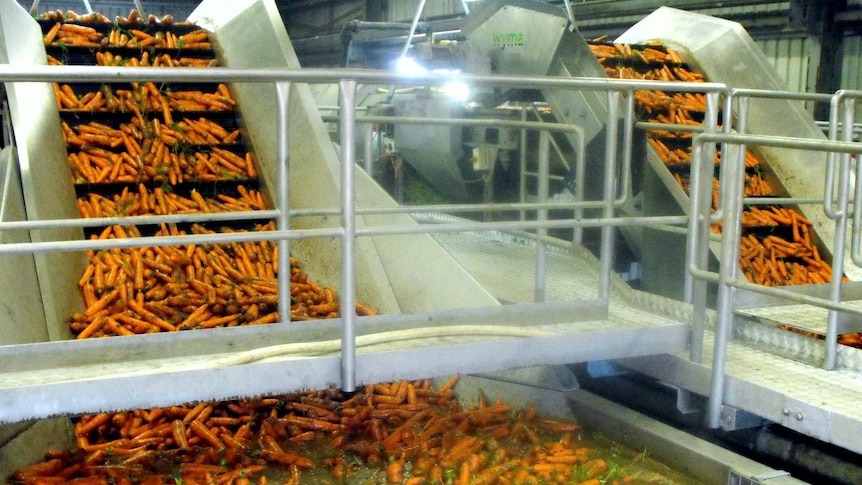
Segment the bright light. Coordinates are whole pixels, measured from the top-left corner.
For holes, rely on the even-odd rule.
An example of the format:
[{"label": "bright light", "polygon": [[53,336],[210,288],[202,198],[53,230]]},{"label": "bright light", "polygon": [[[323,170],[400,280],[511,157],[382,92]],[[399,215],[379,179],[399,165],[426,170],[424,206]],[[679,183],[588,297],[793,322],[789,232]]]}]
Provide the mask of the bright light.
[{"label": "bright light", "polygon": [[466,83],[459,81],[452,81],[443,85],[441,89],[442,91],[452,98],[458,101],[466,101],[470,95],[470,90]]},{"label": "bright light", "polygon": [[[437,74],[441,74],[455,79],[446,83],[439,88],[441,92],[458,101],[465,101],[469,98],[470,92],[469,88],[464,82],[457,79],[461,72],[458,68],[453,70],[447,69],[434,69],[432,73]],[[428,70],[422,66],[412,57],[400,57],[396,63],[396,71],[407,76],[416,76],[428,74]]]},{"label": "bright light", "polygon": [[416,76],[426,74],[427,70],[416,62],[416,60],[410,57],[400,57],[396,63],[396,68],[397,72],[407,75]]}]

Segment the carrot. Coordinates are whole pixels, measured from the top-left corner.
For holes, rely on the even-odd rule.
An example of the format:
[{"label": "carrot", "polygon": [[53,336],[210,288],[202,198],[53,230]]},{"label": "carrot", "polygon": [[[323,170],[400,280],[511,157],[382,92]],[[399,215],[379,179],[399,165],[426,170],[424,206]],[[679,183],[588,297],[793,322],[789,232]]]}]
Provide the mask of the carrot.
[{"label": "carrot", "polygon": [[48,477],[53,476],[60,472],[64,468],[64,464],[62,460],[58,458],[55,458],[31,465],[22,468],[13,473],[12,478],[19,480],[26,480],[32,477]]},{"label": "carrot", "polygon": [[224,443],[208,428],[199,420],[193,420],[188,425],[190,430],[196,435],[217,449],[220,450],[225,448]]},{"label": "carrot", "polygon": [[457,382],[459,378],[458,374],[453,376],[451,377],[439,388],[439,393],[445,393],[447,390],[452,389]]},{"label": "carrot", "polygon": [[177,446],[181,449],[187,449],[189,445],[186,435],[186,429],[185,425],[182,420],[176,419],[171,423],[172,435]]},{"label": "carrot", "polygon": [[83,418],[76,423],[75,428],[76,434],[82,435],[86,435],[88,434],[97,428],[109,422],[111,417],[109,414],[101,413],[96,415]]},{"label": "carrot", "polygon": [[391,459],[386,468],[387,483],[402,483],[404,479],[404,457],[396,459]]},{"label": "carrot", "polygon": [[579,482],[575,485],[601,485],[601,483],[599,479],[595,478],[589,478],[589,479],[582,481]]},{"label": "carrot", "polygon": [[609,468],[607,462],[600,458],[595,458],[588,461],[583,464],[584,469],[588,477],[592,478],[597,477],[607,472]]},{"label": "carrot", "polygon": [[[84,310],[84,315],[92,316],[101,311],[105,309],[112,303],[115,301],[119,294],[119,289],[115,289],[105,294],[95,303]],[[101,274],[100,272],[97,272],[97,276]],[[96,291],[98,292],[98,287],[96,287]]]},{"label": "carrot", "polygon": [[291,466],[295,466],[300,469],[307,469],[314,468],[314,463],[309,459],[294,453],[283,451],[261,450],[266,459],[282,465]]},{"label": "carrot", "polygon": [[61,26],[61,22],[56,22],[49,30],[45,35],[44,40],[44,44],[48,45],[52,43],[56,37],[59,31]]}]

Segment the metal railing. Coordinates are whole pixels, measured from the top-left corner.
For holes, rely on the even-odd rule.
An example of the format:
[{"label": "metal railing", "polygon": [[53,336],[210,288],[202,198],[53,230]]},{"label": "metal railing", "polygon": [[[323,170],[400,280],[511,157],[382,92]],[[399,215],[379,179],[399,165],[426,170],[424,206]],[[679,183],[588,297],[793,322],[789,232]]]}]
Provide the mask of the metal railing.
[{"label": "metal railing", "polygon": [[[355,94],[357,84],[435,85],[446,81],[445,76],[429,75],[406,78],[389,73],[357,71],[255,69],[237,70],[224,68],[208,70],[172,68],[24,67],[0,65],[0,81],[127,82],[133,81],[270,83],[276,85],[277,135],[276,185],[272,188],[273,210],[199,215],[178,215],[0,222],[0,231],[71,227],[83,228],[117,224],[169,224],[218,220],[273,218],[278,223],[276,231],[133,238],[118,240],[70,240],[0,245],[0,254],[95,250],[115,248],[275,240],[279,251],[279,312],[282,323],[290,321],[289,257],[291,241],[309,238],[338,238],[341,242],[341,308],[353,308],[356,301],[356,242],[358,238],[397,235],[492,231],[530,231],[537,239],[535,303],[500,309],[484,309],[461,312],[464,319],[511,314],[533,319],[560,309],[560,303],[544,303],[544,252],[547,230],[596,228],[601,231],[599,275],[596,298],[608,302],[612,273],[615,229],[624,226],[650,226],[663,230],[677,230],[678,225],[687,225],[685,300],[694,305],[690,346],[691,360],[701,361],[704,341],[707,283],[718,283],[718,317],[716,328],[709,424],[717,427],[731,325],[735,287],[830,309],[825,368],[833,368],[837,337],[833,317],[839,311],[862,314],[840,303],[841,278],[833,278],[830,298],[818,298],[782,289],[755,285],[738,277],[739,236],[742,205],[766,202],[742,198],[743,155],[746,144],[826,152],[828,174],[822,199],[772,198],[770,203],[819,204],[836,221],[833,264],[840,268],[846,258],[845,235],[850,225],[851,262],[862,264],[862,185],[859,173],[850,177],[855,162],[850,155],[862,152],[862,145],[838,137],[838,126],[853,127],[853,103],[862,93],[843,91],[832,95],[831,140],[745,135],[747,98],[760,96],[782,98],[793,95],[729,89],[723,84],[528,77],[465,76],[464,81],[481,86],[516,86],[607,91],[608,109],[601,197],[595,201],[578,198],[575,202],[550,203],[543,189],[537,203],[450,204],[395,207],[360,207],[356,206],[355,150],[340,150],[339,208],[292,208],[290,204],[289,141],[290,92],[295,83],[337,83],[340,91],[339,142],[342,147],[356,147],[358,123],[428,123],[507,127],[540,132],[539,171],[546,179],[551,131],[571,131],[580,138],[576,171],[580,185],[586,180],[582,132],[578,126],[520,121],[442,119],[432,120],[356,115]],[[688,216],[617,217],[617,210],[631,198],[631,174],[634,120],[633,94],[637,89],[705,93],[707,105],[704,125],[694,136]],[[357,218],[365,215],[431,212],[456,213],[475,210],[533,212],[536,220],[471,221],[434,224],[357,226]],[[350,391],[356,387],[357,319],[350,311],[341,313],[339,342],[340,387]],[[714,151],[718,145],[739,147],[738,157],[722,160],[719,210],[712,212],[711,199]],[[711,224],[720,219],[722,228],[719,272],[707,271]],[[339,216],[337,227],[302,229],[291,229],[291,219],[314,215]],[[258,347],[238,358],[219,361],[226,366],[278,356],[282,346]],[[417,315],[366,317],[395,324],[422,325]],[[727,122],[721,133],[717,122],[722,95],[726,120],[736,118],[736,134]],[[556,209],[571,211],[572,218],[549,219],[546,211]],[[624,119],[623,144],[618,146],[617,119]],[[599,217],[584,218],[584,209],[599,210]],[[454,318],[451,312],[440,312],[437,317]],[[638,128],[656,128],[641,122]],[[849,197],[854,182],[855,197]]]},{"label": "metal railing", "polygon": [[[694,136],[695,151],[708,144],[719,143],[725,147],[734,146],[738,149],[736,157],[723,159],[721,166],[720,207],[711,217],[722,224],[719,272],[706,271],[704,267],[693,264],[688,269],[695,279],[718,284],[717,312],[707,424],[712,427],[720,426],[724,391],[728,344],[733,326],[735,289],[741,289],[789,302],[817,306],[828,310],[823,368],[827,370],[835,369],[838,343],[838,313],[862,316],[862,310],[843,304],[841,300],[844,268],[846,260],[847,231],[851,230],[850,242],[858,244],[862,224],[858,170],[856,177],[850,176],[856,167],[852,155],[862,153],[862,144],[852,142],[853,102],[862,92],[839,91],[833,95],[767,92],[756,90],[731,90],[728,99],[738,101],[736,133],[729,129],[721,134],[702,133]],[[835,221],[832,245],[833,276],[829,284],[829,297],[823,298],[782,288],[758,285],[740,277],[738,260],[740,256],[741,220],[744,205],[751,203],[819,205],[825,216]],[[767,147],[825,153],[825,180],[822,198],[800,198],[786,197],[749,200],[743,196],[746,146]],[[831,103],[829,139],[805,138],[745,134],[748,100],[757,97],[776,99],[800,99]],[[852,183],[856,183],[856,195],[851,202],[850,195]],[[851,250],[851,261],[858,266],[861,261],[854,259]],[[700,159],[693,159],[693,163],[706,163]]]},{"label": "metal railing", "polygon": [[[671,226],[688,223],[688,216],[616,217],[618,205],[626,202],[630,190],[631,140],[625,141],[621,155],[617,142],[617,123],[620,101],[627,96],[625,117],[629,128],[633,122],[632,93],[639,89],[658,89],[707,93],[709,113],[717,113],[719,96],[727,88],[722,84],[534,77],[465,76],[463,81],[480,86],[520,86],[607,91],[609,111],[601,200],[560,203],[489,204],[473,206],[469,209],[536,211],[538,220],[467,222],[409,226],[400,225],[357,227],[357,216],[375,213],[411,213],[419,210],[454,211],[467,209],[456,206],[377,208],[357,207],[355,189],[355,155],[353,150],[341,150],[339,181],[340,192],[339,225],[329,228],[291,229],[291,218],[330,210],[292,209],[290,205],[288,160],[290,156],[288,136],[290,90],[295,83],[338,83],[340,94],[340,146],[355,147],[357,123],[375,119],[356,117],[355,94],[357,83],[369,84],[430,85],[445,83],[445,76],[429,75],[406,78],[391,73],[358,71],[259,69],[243,70],[230,69],[134,68],[9,66],[4,64],[0,69],[0,82],[138,82],[151,81],[176,83],[210,82],[272,83],[276,86],[277,118],[277,137],[276,183],[272,190],[273,210],[253,213],[223,213],[217,218],[273,217],[277,222],[277,231],[130,238],[121,240],[74,240],[1,245],[0,254],[90,250],[95,249],[275,240],[278,246],[279,312],[282,323],[290,320],[289,258],[291,241],[307,238],[338,238],[341,242],[341,285],[339,297],[341,308],[353,308],[356,301],[356,238],[374,236],[489,231],[533,231],[537,236],[539,249],[546,230],[558,228],[570,229],[597,228],[601,230],[600,268],[597,298],[607,301],[612,277],[614,229],[623,226]],[[140,216],[119,218],[51,220],[0,223],[0,230],[29,229],[60,226],[83,227],[106,224],[165,224],[199,221],[201,216],[172,215],[168,216]],[[341,336],[339,346],[341,377],[338,386],[350,391],[356,388],[356,318],[352,311],[344,311],[340,319]],[[541,130],[543,159],[547,158],[550,130],[580,131],[574,126],[514,122],[513,126]],[[593,218],[548,219],[544,216],[549,209],[580,211],[587,208],[599,208],[602,216]],[[508,307],[498,314],[532,314],[535,319],[560,309],[559,303],[533,303],[520,312]],[[542,275],[543,257],[538,249],[536,300],[543,299]],[[279,351],[276,347],[255,349],[255,359]],[[481,120],[457,120],[458,124],[487,123]],[[398,321],[399,316],[364,317]],[[404,322],[414,321],[416,317],[400,316]],[[714,129],[715,122],[707,125],[707,130]],[[466,319],[475,312],[463,312]],[[495,314],[492,308],[486,314]]]}]

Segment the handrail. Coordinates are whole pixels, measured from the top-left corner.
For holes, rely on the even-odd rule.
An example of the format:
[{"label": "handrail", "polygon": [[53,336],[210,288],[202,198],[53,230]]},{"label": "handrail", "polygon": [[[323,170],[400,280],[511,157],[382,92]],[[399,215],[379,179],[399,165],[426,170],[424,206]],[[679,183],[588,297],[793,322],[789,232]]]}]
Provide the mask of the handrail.
[{"label": "handrail", "polygon": [[[432,73],[407,75],[386,71],[347,69],[337,70],[312,68],[302,69],[279,69],[275,68],[239,69],[224,67],[216,69],[205,69],[182,67],[125,67],[83,66],[25,66],[2,64],[0,68],[0,79],[4,82],[50,82],[60,79],[66,82],[127,82],[166,81],[183,83],[206,82],[243,82],[266,83],[280,81],[288,81],[300,83],[336,83],[342,79],[351,79],[364,84],[442,85],[451,79],[445,74]],[[603,78],[565,78],[545,76],[509,76],[460,74],[459,79],[471,85],[506,87],[530,86],[537,89],[550,88],[575,89],[601,91],[656,90],[683,91],[697,93],[726,92],[727,88],[723,83],[631,80]]]},{"label": "handrail", "polygon": [[[528,84],[533,87],[606,91],[609,103],[603,187],[601,199],[558,202],[425,205],[384,208],[355,208],[354,150],[340,150],[340,208],[290,209],[287,178],[289,92],[296,83],[339,83],[341,147],[354,147],[357,123],[408,122],[408,118],[357,116],[354,97],[357,83],[413,85],[443,84],[448,77],[436,74],[407,76],[386,72],[352,70],[274,69],[115,68],[83,66],[28,66],[0,65],[0,82],[100,81],[105,82],[157,81],[184,82],[205,81],[275,83],[278,106],[277,184],[273,210],[207,214],[208,220],[276,218],[278,230],[261,233],[230,233],[101,240],[60,241],[0,244],[0,253],[35,253],[97,249],[270,240],[278,241],[279,258],[288,258],[290,241],[306,238],[339,238],[342,242],[341,304],[348,309],[355,301],[355,240],[360,237],[482,231],[535,231],[537,248],[549,243],[544,236],[546,229],[601,228],[601,241],[599,298],[608,300],[611,275],[614,227],[653,226],[667,231],[687,224],[686,299],[696,307],[692,321],[691,360],[701,360],[705,319],[706,282],[717,282],[720,291],[708,419],[710,425],[718,427],[733,303],[734,287],[828,308],[826,368],[833,364],[837,346],[835,316],[839,310],[862,315],[862,310],[847,309],[840,302],[841,278],[834,278],[829,299],[816,298],[784,290],[754,285],[738,278],[739,228],[742,205],[761,201],[742,197],[743,152],[722,162],[721,211],[714,217],[710,212],[709,196],[714,144],[729,146],[761,145],[828,152],[826,194],[822,200],[783,198],[781,203],[819,203],[836,218],[835,259],[842,267],[844,256],[844,237],[850,212],[849,175],[852,166],[850,155],[862,153],[862,144],[837,139],[840,115],[845,139],[852,126],[852,103],[862,92],[842,91],[828,97],[834,112],[830,120],[830,140],[821,140],[732,133],[727,125],[723,134],[717,124],[720,95],[738,99],[748,96],[787,99],[794,95],[753,90],[730,90],[723,84],[580,78],[557,78],[534,76],[461,76],[465,82],[482,86],[516,86]],[[619,154],[616,140],[620,102],[625,100],[628,117],[634,90],[662,90],[706,93],[707,107],[704,127],[684,127],[695,133],[692,148],[691,208],[688,215],[670,216],[617,217],[616,210],[630,193],[632,129],[670,128],[646,123],[625,122],[623,153]],[[362,215],[428,212],[460,212],[477,209],[514,211],[564,209],[575,210],[573,218],[405,225],[356,226],[356,218]],[[193,214],[115,218],[2,222],[0,231],[69,226],[88,227],[105,224],[192,222],[201,219]],[[573,125],[502,120],[421,119],[421,123],[493,124],[542,132],[567,131],[578,134],[578,178],[584,180],[583,130]],[[342,386],[347,390],[355,389],[356,323],[349,311],[341,319],[341,360]],[[857,173],[851,236],[851,260],[858,265],[862,262],[862,177]],[[709,243],[714,238],[708,226],[719,215],[722,221],[721,264],[718,274],[705,270]],[[314,229],[291,229],[290,218],[312,215],[340,216],[338,227]],[[279,312],[283,321],[289,320],[289,294],[279,287]],[[279,282],[289,281],[289,261],[279,260]],[[540,295],[542,257],[537,249],[537,299]],[[601,216],[584,219],[581,212],[586,208],[600,209]],[[795,97],[823,103],[824,95]],[[543,152],[547,152],[548,135],[543,135]],[[744,132],[745,124],[737,119],[737,128]]]},{"label": "handrail", "polygon": [[[276,240],[279,248],[279,311],[282,321],[289,320],[289,252],[289,242],[296,239],[334,237],[341,240],[341,281],[340,302],[343,308],[352,308],[355,301],[355,238],[380,235],[491,230],[534,230],[540,237],[546,229],[596,227],[602,230],[599,297],[607,303],[611,279],[614,228],[624,226],[656,225],[661,226],[685,224],[689,216],[664,216],[621,218],[616,216],[616,206],[628,193],[617,194],[618,187],[628,192],[626,182],[618,184],[619,171],[629,176],[631,160],[630,153],[625,153],[619,170],[616,134],[618,105],[622,96],[641,89],[669,89],[706,93],[711,101],[727,89],[724,84],[527,76],[462,76],[463,81],[480,86],[510,86],[529,85],[534,88],[579,89],[607,92],[610,106],[604,186],[601,200],[558,204],[541,201],[537,204],[512,205],[515,209],[530,208],[540,212],[560,206],[574,208],[577,217],[570,219],[476,223],[440,224],[421,226],[390,226],[356,227],[356,217],[376,209],[359,210],[355,206],[354,178],[355,158],[353,150],[340,150],[340,209],[335,209],[341,220],[337,227],[299,230],[290,228],[290,217],[315,211],[300,210],[292,211],[289,205],[287,163],[289,156],[288,134],[289,92],[296,83],[338,83],[340,103],[340,144],[344,147],[354,147],[357,122],[373,121],[374,117],[357,118],[354,97],[357,84],[432,85],[446,83],[448,76],[435,74],[407,76],[386,72],[351,70],[277,69],[219,69],[78,66],[32,66],[0,65],[0,82],[135,82],[153,81],[179,83],[218,82],[274,83],[278,103],[276,173],[274,210],[257,213],[232,213],[238,217],[275,216],[278,230],[259,233],[199,234],[176,236],[5,244],[0,247],[0,252],[40,252],[211,243],[238,241]],[[343,312],[341,323],[341,386],[348,391],[356,387],[356,324],[353,312]],[[568,130],[578,134],[579,178],[584,176],[584,157],[583,136],[579,127],[555,124],[540,124],[541,133]],[[143,218],[103,219],[99,221],[133,224],[139,221],[194,221],[197,216],[147,216]],[[69,225],[92,226],[94,221],[56,221],[26,221],[33,226]],[[601,217],[584,220],[578,212],[587,207],[602,208]],[[537,248],[545,245],[544,238],[537,237]],[[537,256],[537,273],[541,273],[541,257]],[[8,230],[15,225],[0,225],[0,230]],[[628,103],[628,117],[633,111]],[[417,209],[406,207],[405,212]],[[630,152],[630,144],[623,149]]]},{"label": "handrail", "polygon": [[[725,208],[723,216],[721,260],[718,278],[718,304],[712,368],[712,377],[707,417],[709,427],[719,427],[720,420],[727,352],[726,348],[730,337],[734,294],[730,288],[741,287],[766,294],[785,296],[798,301],[799,296],[788,291],[744,283],[737,279],[741,223],[744,158],[738,157],[733,160],[726,160],[723,169],[727,171],[726,182],[721,188],[722,203]],[[705,144],[722,142],[726,145],[758,145],[810,151],[826,151],[830,153],[852,154],[862,152],[862,144],[844,141],[807,139],[764,135],[730,134],[726,133],[718,134],[705,133],[694,136],[693,149],[701,152]],[[833,276],[829,304],[823,306],[821,299],[809,298],[805,302],[829,308],[830,316],[827,326],[825,368],[832,369],[837,349],[837,304],[840,300],[841,278]],[[837,226],[832,266],[843,267],[845,241],[843,232],[838,235]],[[838,211],[847,214],[847,188],[841,188],[838,203]],[[706,272],[694,264],[689,264],[689,273],[702,279]],[[705,163],[700,159],[693,159],[693,164]],[[841,187],[847,187],[846,179]]]}]

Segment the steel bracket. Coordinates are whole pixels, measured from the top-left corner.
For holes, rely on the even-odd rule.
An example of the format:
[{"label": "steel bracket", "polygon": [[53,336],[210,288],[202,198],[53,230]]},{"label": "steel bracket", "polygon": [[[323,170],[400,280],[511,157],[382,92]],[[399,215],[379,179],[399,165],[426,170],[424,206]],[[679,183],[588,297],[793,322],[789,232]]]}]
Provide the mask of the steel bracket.
[{"label": "steel bracket", "polygon": [[830,435],[831,412],[823,408],[804,402],[793,399],[785,398],[783,406],[780,424],[793,430],[820,440],[829,441]]},{"label": "steel bracket", "polygon": [[720,425],[722,430],[727,431],[732,431],[762,426],[764,423],[764,419],[758,415],[727,405],[722,405],[721,414],[721,421]]}]

